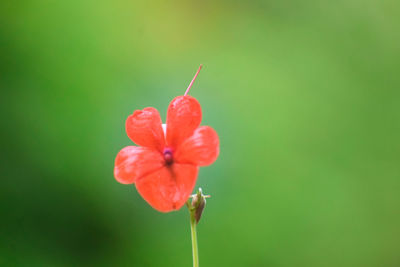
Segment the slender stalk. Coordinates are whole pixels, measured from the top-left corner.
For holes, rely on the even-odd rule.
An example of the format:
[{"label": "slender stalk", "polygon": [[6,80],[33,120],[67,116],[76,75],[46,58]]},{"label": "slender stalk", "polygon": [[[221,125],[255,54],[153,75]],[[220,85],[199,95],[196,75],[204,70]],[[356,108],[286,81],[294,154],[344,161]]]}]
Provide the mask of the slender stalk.
[{"label": "slender stalk", "polygon": [[187,204],[190,214],[191,235],[192,245],[193,266],[194,267],[199,267],[198,244],[197,243],[197,233],[196,226],[197,224],[195,214],[196,210],[191,204],[189,200],[187,203]]},{"label": "slender stalk", "polygon": [[184,94],[185,97],[188,93],[189,93],[190,89],[191,88],[199,73],[202,67],[202,65],[201,63],[194,77],[190,83],[187,89]]}]

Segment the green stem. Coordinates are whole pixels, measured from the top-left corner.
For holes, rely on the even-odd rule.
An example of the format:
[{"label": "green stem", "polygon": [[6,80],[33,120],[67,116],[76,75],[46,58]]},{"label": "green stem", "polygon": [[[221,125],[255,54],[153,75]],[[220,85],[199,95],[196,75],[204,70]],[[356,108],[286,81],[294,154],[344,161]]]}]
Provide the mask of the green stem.
[{"label": "green stem", "polygon": [[190,214],[191,235],[192,245],[193,266],[194,267],[199,267],[198,244],[197,243],[197,235],[196,226],[197,224],[195,216],[196,209],[193,207],[192,206],[190,202],[188,200],[188,203],[187,203]]}]

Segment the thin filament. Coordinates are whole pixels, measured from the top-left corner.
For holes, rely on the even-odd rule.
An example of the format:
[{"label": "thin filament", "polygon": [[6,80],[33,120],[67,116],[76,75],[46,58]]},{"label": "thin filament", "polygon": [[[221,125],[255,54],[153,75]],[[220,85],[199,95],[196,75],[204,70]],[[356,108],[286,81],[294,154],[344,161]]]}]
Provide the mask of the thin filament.
[{"label": "thin filament", "polygon": [[185,94],[183,95],[185,96],[189,93],[190,89],[191,88],[199,73],[202,67],[202,64],[201,64],[198,69],[194,77],[190,83],[187,89],[186,90]]}]

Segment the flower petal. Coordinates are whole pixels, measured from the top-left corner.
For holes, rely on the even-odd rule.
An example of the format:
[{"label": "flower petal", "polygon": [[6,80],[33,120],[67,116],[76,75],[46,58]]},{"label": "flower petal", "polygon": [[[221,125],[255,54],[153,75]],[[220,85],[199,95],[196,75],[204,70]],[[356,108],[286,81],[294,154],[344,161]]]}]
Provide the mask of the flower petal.
[{"label": "flower petal", "polygon": [[122,149],[118,154],[115,161],[114,174],[117,181],[123,184],[129,184],[134,183],[137,179],[142,177],[161,168],[165,164],[162,155],[158,151],[149,148],[132,146],[129,146]]},{"label": "flower petal", "polygon": [[174,164],[169,167],[164,167],[136,181],[136,187],[141,196],[155,209],[162,212],[169,212],[175,210],[179,210],[186,202],[192,192],[196,182],[198,171],[198,167],[188,164]]},{"label": "flower petal", "polygon": [[202,116],[201,107],[198,101],[194,98],[190,96],[178,96],[172,100],[168,108],[167,115],[167,126],[166,137],[168,146],[175,148],[180,144],[183,140],[192,135],[193,131],[200,125]]},{"label": "flower petal", "polygon": [[176,162],[181,163],[187,163],[196,165],[201,166],[206,166],[212,164],[217,158],[219,154],[219,140],[218,136],[216,132],[213,128],[207,126],[203,126],[196,129],[192,136],[186,139],[178,148],[175,154],[175,158]]},{"label": "flower petal", "polygon": [[158,111],[155,108],[149,107],[142,110],[137,110],[131,115],[127,118],[126,123],[126,130],[127,134],[132,141],[138,145],[146,147],[154,148],[162,152],[165,143],[164,134],[161,126],[162,122]]}]

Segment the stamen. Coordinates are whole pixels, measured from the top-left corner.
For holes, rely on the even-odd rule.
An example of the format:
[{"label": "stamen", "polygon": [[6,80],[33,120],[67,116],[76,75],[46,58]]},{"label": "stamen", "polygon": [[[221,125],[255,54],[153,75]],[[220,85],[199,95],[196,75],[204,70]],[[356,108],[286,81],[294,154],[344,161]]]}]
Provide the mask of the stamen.
[{"label": "stamen", "polygon": [[167,165],[169,165],[173,163],[173,155],[171,150],[167,148],[164,151],[163,156],[164,154],[164,159]]},{"label": "stamen", "polygon": [[183,95],[185,96],[189,93],[190,89],[192,86],[200,71],[202,67],[202,64],[201,64],[198,69],[194,77],[190,83],[187,89],[186,90],[185,94]]}]

